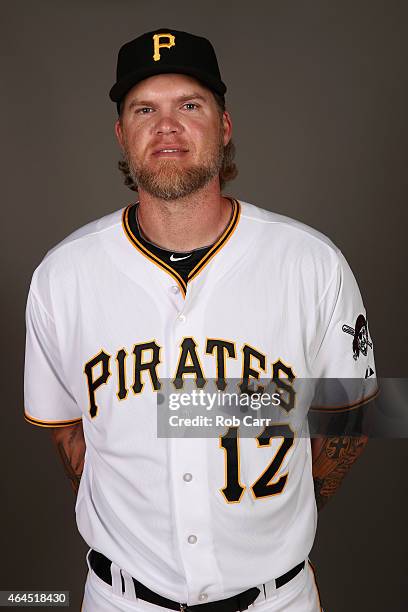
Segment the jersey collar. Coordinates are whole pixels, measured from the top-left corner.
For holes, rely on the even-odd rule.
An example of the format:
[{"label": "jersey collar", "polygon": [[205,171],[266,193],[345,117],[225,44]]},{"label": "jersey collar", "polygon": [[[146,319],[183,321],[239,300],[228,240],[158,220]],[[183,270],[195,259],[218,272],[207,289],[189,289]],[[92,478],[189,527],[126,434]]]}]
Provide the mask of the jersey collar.
[{"label": "jersey collar", "polygon": [[165,262],[149,249],[148,244],[142,244],[138,237],[138,231],[135,211],[138,203],[131,204],[124,209],[122,220],[122,226],[126,236],[134,247],[144,256],[171,276],[177,283],[185,298],[187,290],[187,283],[195,278],[218,252],[223,248],[236,229],[240,216],[241,209],[240,204],[237,200],[230,198],[233,208],[231,219],[219,239],[214,244],[210,250],[206,252],[196,265],[190,272],[188,276],[187,282],[182,278],[178,272]]}]

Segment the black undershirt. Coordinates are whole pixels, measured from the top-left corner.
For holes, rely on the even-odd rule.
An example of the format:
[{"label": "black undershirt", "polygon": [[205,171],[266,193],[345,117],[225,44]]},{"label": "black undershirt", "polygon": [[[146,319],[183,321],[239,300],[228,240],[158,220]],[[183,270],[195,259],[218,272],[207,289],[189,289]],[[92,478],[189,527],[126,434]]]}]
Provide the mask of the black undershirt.
[{"label": "black undershirt", "polygon": [[210,245],[189,251],[185,252],[173,251],[161,248],[146,239],[141,232],[137,217],[137,211],[138,207],[136,204],[134,211],[136,223],[133,232],[137,238],[143,245],[147,249],[160,259],[165,263],[173,268],[183,279],[187,284],[188,280],[188,276],[191,271],[207,253],[212,248],[216,241]]}]

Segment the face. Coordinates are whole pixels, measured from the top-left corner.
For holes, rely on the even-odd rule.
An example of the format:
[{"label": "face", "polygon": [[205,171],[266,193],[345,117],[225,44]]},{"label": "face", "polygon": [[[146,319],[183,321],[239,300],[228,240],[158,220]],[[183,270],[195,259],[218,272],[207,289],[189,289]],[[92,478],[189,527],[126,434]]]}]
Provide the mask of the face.
[{"label": "face", "polygon": [[364,325],[358,334],[358,341],[360,350],[365,357],[367,354],[368,338],[367,329]]},{"label": "face", "polygon": [[227,112],[221,113],[211,92],[192,77],[176,74],[164,74],[145,79],[130,90],[125,99],[121,119],[117,121],[115,128],[117,137],[129,166],[133,178],[139,188],[158,198],[172,200],[187,196],[201,188],[217,177],[222,164],[224,147],[231,138],[231,121]]}]

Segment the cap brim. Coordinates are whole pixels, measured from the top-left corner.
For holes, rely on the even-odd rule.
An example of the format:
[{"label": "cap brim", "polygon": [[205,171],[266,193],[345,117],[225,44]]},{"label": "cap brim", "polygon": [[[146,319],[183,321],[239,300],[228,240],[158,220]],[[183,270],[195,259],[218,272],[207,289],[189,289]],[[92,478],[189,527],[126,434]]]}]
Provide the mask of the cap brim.
[{"label": "cap brim", "polygon": [[226,91],[226,86],[222,81],[193,68],[170,65],[166,65],[157,68],[151,67],[149,69],[139,70],[129,74],[115,83],[109,93],[110,99],[115,102],[119,103],[132,87],[144,79],[161,74],[170,74],[168,73],[184,74],[197,79],[210,89],[214,91],[220,95],[224,95]]}]

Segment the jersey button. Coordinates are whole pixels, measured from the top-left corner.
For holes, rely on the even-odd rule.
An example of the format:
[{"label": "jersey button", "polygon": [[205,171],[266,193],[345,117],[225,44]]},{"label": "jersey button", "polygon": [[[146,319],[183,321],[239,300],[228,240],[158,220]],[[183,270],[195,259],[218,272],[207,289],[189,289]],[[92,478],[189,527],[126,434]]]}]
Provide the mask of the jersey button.
[{"label": "jersey button", "polygon": [[188,543],[193,544],[195,544],[197,541],[197,537],[194,535],[189,535],[188,538]]},{"label": "jersey button", "polygon": [[199,601],[206,601],[208,597],[209,596],[205,593],[203,593],[199,594],[199,598],[198,596]]},{"label": "jersey button", "polygon": [[178,320],[181,322],[185,322],[186,320],[186,316],[182,313],[181,312],[178,316]]},{"label": "jersey button", "polygon": [[183,480],[186,482],[191,482],[192,478],[193,478],[191,473],[185,473],[183,476]]},{"label": "jersey button", "polygon": [[175,286],[171,286],[171,289],[172,293],[177,294],[181,291],[180,290],[178,286],[174,285]]}]

